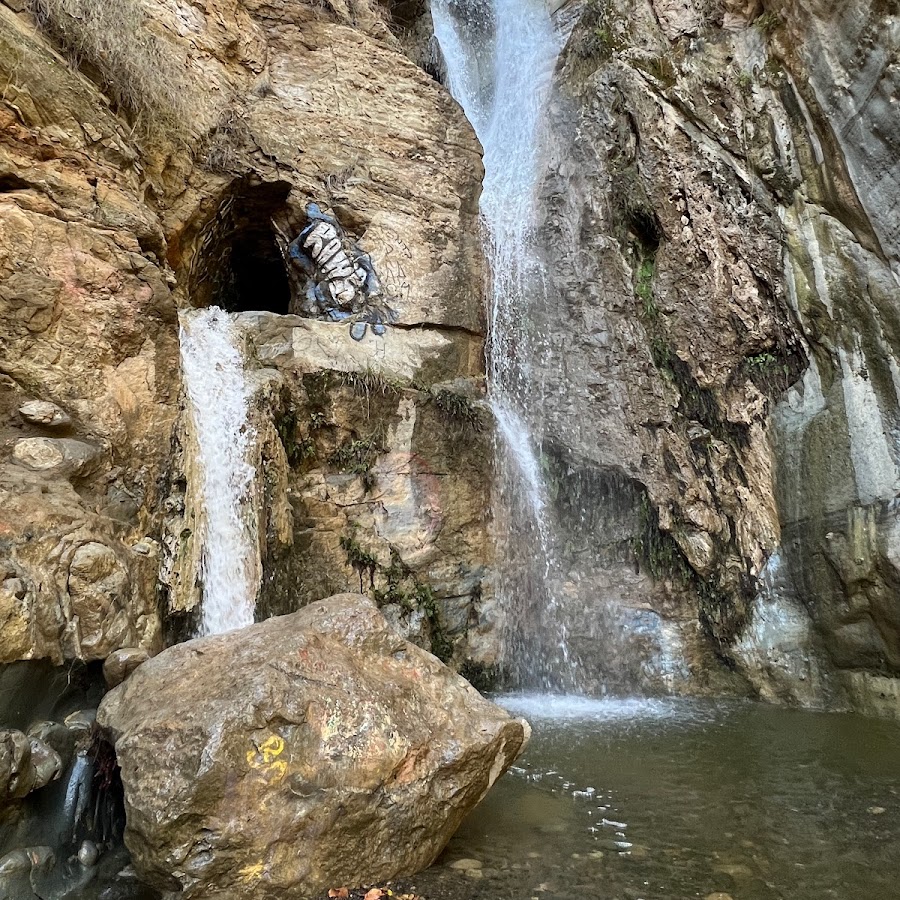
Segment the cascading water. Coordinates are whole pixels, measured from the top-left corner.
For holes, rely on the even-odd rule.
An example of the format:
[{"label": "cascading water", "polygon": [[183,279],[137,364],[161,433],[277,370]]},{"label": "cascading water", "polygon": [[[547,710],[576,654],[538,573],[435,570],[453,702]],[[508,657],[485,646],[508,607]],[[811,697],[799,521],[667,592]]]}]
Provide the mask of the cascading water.
[{"label": "cascading water", "polygon": [[250,387],[245,374],[239,332],[232,316],[216,306],[203,310],[180,313],[180,338],[182,369],[196,442],[198,483],[191,492],[200,506],[198,510],[200,553],[199,573],[203,588],[200,634],[215,634],[252,624],[260,577],[257,525],[251,491],[256,473],[250,459],[256,436],[249,419]]},{"label": "cascading water", "polygon": [[497,590],[507,618],[503,661],[518,683],[557,689],[577,686],[568,651],[568,637],[555,592],[552,522],[540,460],[542,392],[541,371],[547,354],[536,326],[537,312],[546,302],[543,267],[536,251],[537,190],[541,174],[541,129],[561,42],[543,0],[433,0],[431,8],[435,34],[445,60],[449,88],[475,129],[484,149],[485,176],[481,201],[485,245],[491,272],[488,367],[490,401],[498,427],[494,511],[499,565]]}]

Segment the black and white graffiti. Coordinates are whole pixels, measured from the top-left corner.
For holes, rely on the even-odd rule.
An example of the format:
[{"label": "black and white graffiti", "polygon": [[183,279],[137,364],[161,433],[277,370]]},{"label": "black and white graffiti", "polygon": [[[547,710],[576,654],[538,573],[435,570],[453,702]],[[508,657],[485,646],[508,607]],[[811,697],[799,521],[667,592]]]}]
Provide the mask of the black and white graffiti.
[{"label": "black and white graffiti", "polygon": [[337,322],[349,320],[351,337],[358,341],[364,338],[369,327],[374,335],[384,335],[386,325],[396,320],[396,314],[388,305],[384,290],[370,256],[359,248],[345,233],[337,219],[323,212],[317,203],[310,202],[306,208],[307,224],[300,233],[287,247],[288,258],[299,268],[305,280],[300,301],[300,309],[303,315]]}]

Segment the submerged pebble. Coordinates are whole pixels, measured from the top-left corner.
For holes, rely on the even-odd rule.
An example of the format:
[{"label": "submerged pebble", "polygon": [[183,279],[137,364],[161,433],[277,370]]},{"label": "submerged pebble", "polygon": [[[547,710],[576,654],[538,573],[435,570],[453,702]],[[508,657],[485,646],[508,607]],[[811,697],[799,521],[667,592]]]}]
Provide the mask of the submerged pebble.
[{"label": "submerged pebble", "polygon": [[81,845],[78,852],[78,859],[81,864],[86,867],[91,867],[95,865],[99,857],[99,852],[96,844],[89,840],[84,840]]},{"label": "submerged pebble", "polygon": [[483,863],[479,860],[472,858],[464,858],[455,861],[449,864],[449,868],[457,870],[477,870],[483,868]]}]

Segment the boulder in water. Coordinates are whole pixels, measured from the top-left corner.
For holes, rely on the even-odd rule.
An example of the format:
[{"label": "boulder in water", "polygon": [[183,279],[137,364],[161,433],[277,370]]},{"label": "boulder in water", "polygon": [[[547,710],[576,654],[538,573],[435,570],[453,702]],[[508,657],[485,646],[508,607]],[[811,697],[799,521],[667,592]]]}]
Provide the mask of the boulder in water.
[{"label": "boulder in water", "polygon": [[156,888],[181,891],[183,897],[231,896],[244,898],[303,897],[332,886],[385,879],[423,869],[435,859],[463,818],[524,748],[530,728],[488,701],[432,655],[400,638],[366,597],[344,593],[294,613],[232,632],[178,644],[143,664],[102,702],[97,720],[113,737],[124,787],[127,822],[125,839],[139,873]]},{"label": "boulder in water", "polygon": [[44,786],[51,781],[59,777],[62,767],[60,756],[49,746],[37,738],[28,736],[17,730],[9,729],[0,731],[0,801],[5,800],[21,799],[33,790]]}]

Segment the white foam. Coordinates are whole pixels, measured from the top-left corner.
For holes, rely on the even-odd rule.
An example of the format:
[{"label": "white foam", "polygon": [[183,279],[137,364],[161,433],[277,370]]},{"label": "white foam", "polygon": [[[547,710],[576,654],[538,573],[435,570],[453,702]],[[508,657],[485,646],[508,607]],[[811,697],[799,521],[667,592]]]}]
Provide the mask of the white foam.
[{"label": "white foam", "polygon": [[246,378],[239,331],[229,314],[217,307],[181,312],[180,333],[182,372],[199,457],[196,461],[201,483],[191,493],[199,501],[197,538],[201,543],[199,578],[203,588],[200,634],[215,634],[252,624],[260,579],[256,515],[251,493],[256,471],[249,459],[256,435],[249,421],[250,387]]}]

